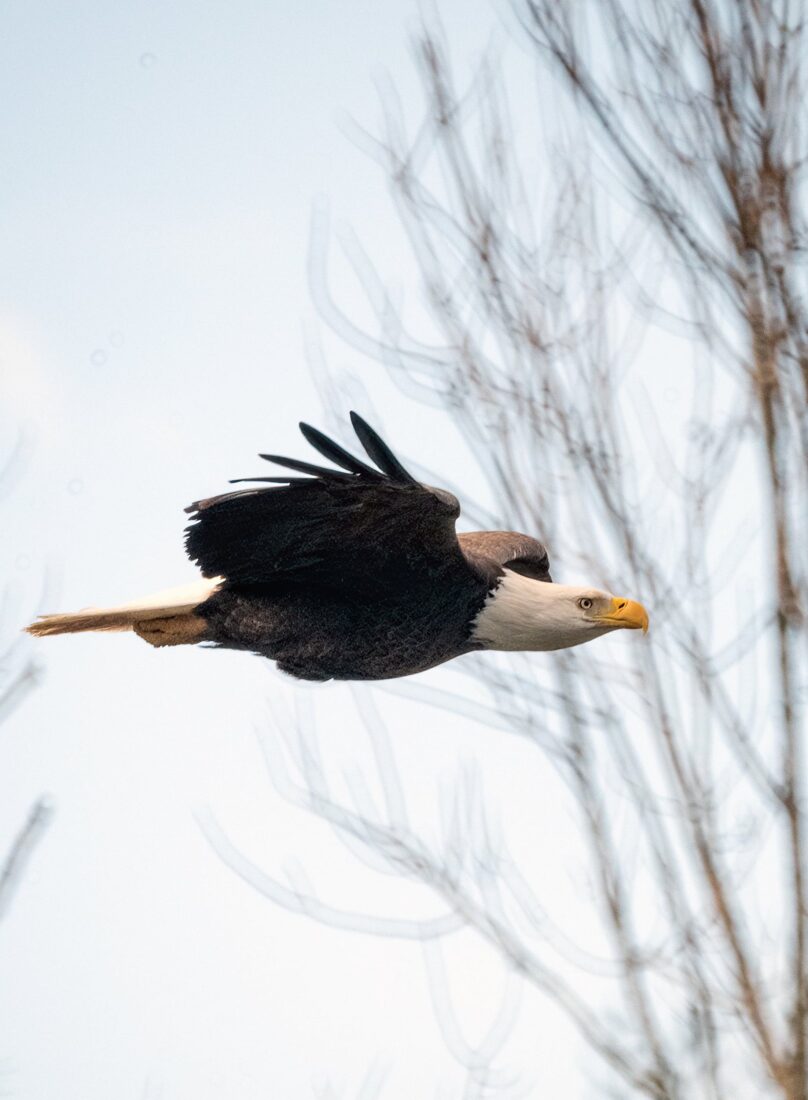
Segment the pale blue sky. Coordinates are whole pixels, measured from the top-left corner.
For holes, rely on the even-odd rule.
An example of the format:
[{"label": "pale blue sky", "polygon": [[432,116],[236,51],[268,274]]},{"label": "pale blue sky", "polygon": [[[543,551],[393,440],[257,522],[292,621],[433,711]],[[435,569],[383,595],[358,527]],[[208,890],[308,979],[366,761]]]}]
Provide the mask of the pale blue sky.
[{"label": "pale blue sky", "polygon": [[[186,580],[194,573],[182,550],[183,505],[236,477],[259,472],[258,450],[304,454],[295,423],[323,415],[305,360],[303,330],[317,331],[305,278],[312,201],[320,195],[390,261],[401,244],[379,171],[347,140],[339,119],[350,114],[372,127],[380,116],[373,81],[386,70],[415,104],[408,40],[418,15],[410,0],[347,3],[24,3],[5,4],[0,43],[0,224],[2,231],[0,350],[5,428],[22,423],[30,441],[29,466],[4,508],[2,562],[22,622],[39,608],[43,580],[60,609],[117,601]],[[267,782],[254,732],[269,728],[268,700],[312,698],[247,655],[193,651],[154,652],[132,636],[63,638],[37,645],[45,680],[0,732],[0,847],[5,847],[36,795],[51,792],[57,812],[0,935],[0,1084],[20,1100],[206,1100],[309,1097],[327,1079],[346,1097],[356,1095],[374,1063],[389,1067],[386,1099],[459,1095],[462,1079],[434,1026],[419,947],[341,933],[277,910],[221,865],[200,833],[193,811],[207,805],[273,874],[299,859],[328,901],[390,915],[438,911],[430,897],[357,872],[326,831],[279,800]],[[567,818],[550,776],[523,746],[500,753],[496,733],[392,696],[377,696],[424,809],[462,763],[476,759],[507,805],[543,799],[523,835],[556,829],[543,872],[563,885]],[[514,1034],[514,1059],[535,1095],[585,1095],[579,1048],[565,1027],[531,999]],[[468,462],[434,414],[407,405],[380,371],[365,365],[365,382],[396,447],[479,491]],[[503,975],[487,954],[463,937],[448,950],[464,1019],[472,1034],[488,1026]],[[320,727],[347,758],[368,759],[348,688],[328,685],[316,693]],[[488,37],[497,15],[486,3],[446,0],[439,8],[460,57],[471,56]],[[357,364],[357,353],[329,344],[333,368]],[[339,286],[349,308],[357,291]]]}]

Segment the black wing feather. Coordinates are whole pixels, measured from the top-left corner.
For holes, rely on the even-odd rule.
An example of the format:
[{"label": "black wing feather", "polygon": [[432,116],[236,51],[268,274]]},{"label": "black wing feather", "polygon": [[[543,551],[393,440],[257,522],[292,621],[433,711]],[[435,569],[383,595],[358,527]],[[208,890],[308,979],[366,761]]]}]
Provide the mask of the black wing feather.
[{"label": "black wing feather", "polygon": [[301,421],[299,425],[301,432],[308,442],[325,457],[339,466],[353,474],[369,477],[373,480],[380,480],[381,476],[378,472],[356,458],[334,441],[315,428]]},{"label": "black wing feather", "polygon": [[351,410],[350,418],[355,431],[366,452],[373,462],[387,475],[395,481],[403,483],[416,484],[415,480],[403,466],[390,449],[370,425],[355,412]]},{"label": "black wing feather", "polygon": [[299,472],[326,479],[346,480],[350,478],[352,474],[342,471],[333,470],[303,461],[293,459],[280,456],[265,454],[260,454],[259,457],[274,464],[282,466]]},{"label": "black wing feather", "polygon": [[233,479],[229,479],[229,484],[250,483],[263,483],[277,485],[308,484],[314,479],[310,477],[302,477],[298,478],[286,475],[288,476],[270,477],[257,477]]}]

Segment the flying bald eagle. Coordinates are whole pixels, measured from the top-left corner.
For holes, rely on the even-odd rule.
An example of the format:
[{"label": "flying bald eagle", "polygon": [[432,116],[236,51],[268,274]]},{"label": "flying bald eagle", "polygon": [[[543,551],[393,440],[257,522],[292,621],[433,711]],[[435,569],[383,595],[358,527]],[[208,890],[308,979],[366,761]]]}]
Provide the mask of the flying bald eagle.
[{"label": "flying bald eagle", "polygon": [[268,454],[260,457],[301,475],[238,480],[271,483],[201,500],[186,509],[192,521],[186,530],[186,550],[206,578],[191,586],[165,591],[120,607],[41,617],[26,630],[37,636],[86,631],[132,630],[155,647],[211,641],[219,647],[249,651],[275,660],[283,671],[305,680],[373,680],[411,675],[475,650],[554,650],[575,646],[620,628],[647,630],[648,616],[641,604],[592,588],[552,584],[545,546],[527,535],[500,530],[456,534],[460,505],[452,493],[416,482],[378,435],[359,415],[350,413],[355,433],[374,466],[366,464],[307,423],[299,426],[306,440],[338,469]]}]

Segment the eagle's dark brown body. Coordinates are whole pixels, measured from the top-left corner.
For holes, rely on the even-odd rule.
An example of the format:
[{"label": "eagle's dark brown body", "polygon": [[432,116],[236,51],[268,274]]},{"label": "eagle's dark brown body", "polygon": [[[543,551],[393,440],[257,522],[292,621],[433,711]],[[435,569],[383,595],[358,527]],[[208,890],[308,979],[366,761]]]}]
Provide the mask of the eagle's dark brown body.
[{"label": "eagle's dark brown body", "polygon": [[412,478],[368,425],[352,413],[356,433],[379,469],[368,466],[312,428],[300,425],[308,440],[342,469],[333,470],[275,456],[263,456],[309,476],[259,480],[281,481],[280,487],[243,490],[199,502],[190,509],[195,522],[187,530],[188,551],[207,577],[223,576],[224,584],[193,612],[205,621],[205,639],[223,647],[251,651],[275,660],[284,671],[303,679],[381,679],[419,672],[478,647],[470,637],[473,622],[502,575],[504,564],[540,580],[550,580],[545,549],[537,540],[511,532],[485,532],[457,535],[453,526],[460,510],[456,498],[446,491],[422,485]]},{"label": "eagle's dark brown body", "polygon": [[469,626],[485,600],[487,588],[483,581],[469,585],[464,600],[434,600],[434,592],[412,588],[404,595],[358,603],[330,593],[286,592],[274,596],[260,591],[220,590],[195,612],[207,621],[208,636],[224,647],[251,651],[275,660],[283,671],[307,680],[370,680],[403,676],[429,668],[475,648],[469,639]]},{"label": "eagle's dark brown body", "polygon": [[[501,575],[501,562],[516,556],[513,533],[481,532],[458,536],[465,562],[431,570],[426,577],[412,576],[407,584],[393,584],[389,591],[357,599],[348,591],[313,590],[279,584],[276,588],[222,588],[194,612],[206,620],[209,638],[223,647],[252,651],[277,661],[280,669],[300,678],[312,680],[344,679],[365,680],[404,676],[430,668],[479,647],[470,637],[470,627]],[[518,549],[519,556],[530,555],[538,567],[544,554],[540,542],[518,535],[523,540]]]}]

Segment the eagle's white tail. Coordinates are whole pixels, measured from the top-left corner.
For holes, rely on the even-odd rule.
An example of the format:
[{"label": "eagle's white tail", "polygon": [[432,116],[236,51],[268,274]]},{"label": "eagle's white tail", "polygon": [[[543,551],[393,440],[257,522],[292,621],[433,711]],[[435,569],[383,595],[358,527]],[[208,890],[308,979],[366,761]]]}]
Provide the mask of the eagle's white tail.
[{"label": "eagle's white tail", "polygon": [[205,578],[191,584],[161,591],[116,607],[104,608],[87,608],[76,612],[41,616],[25,629],[32,635],[41,636],[90,631],[127,631],[151,620],[180,617],[193,611],[220,587],[223,577]]}]

